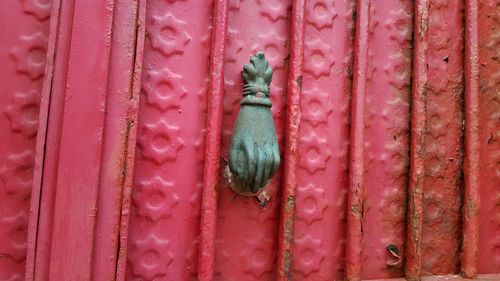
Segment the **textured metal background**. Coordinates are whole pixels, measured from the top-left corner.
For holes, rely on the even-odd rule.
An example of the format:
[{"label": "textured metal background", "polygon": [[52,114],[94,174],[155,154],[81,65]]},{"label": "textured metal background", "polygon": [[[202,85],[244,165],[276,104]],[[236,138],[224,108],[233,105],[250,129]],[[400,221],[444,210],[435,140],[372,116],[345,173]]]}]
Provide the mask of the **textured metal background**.
[{"label": "textured metal background", "polygon": [[480,196],[481,202],[478,259],[478,266],[479,272],[490,273],[500,273],[500,63],[499,58],[500,36],[500,2],[492,0],[480,1],[478,22],[479,26],[479,81],[480,97],[479,101],[480,143]]},{"label": "textured metal background", "polygon": [[296,203],[296,221],[294,243],[293,270],[293,280],[321,280],[342,279],[344,274],[346,187],[347,181],[350,104],[350,97],[352,66],[353,13],[354,1],[319,0],[317,1],[306,1],[305,14],[304,72],[301,102],[301,118],[299,142],[299,157],[298,180]]},{"label": "textured metal background", "polygon": [[[419,280],[439,280],[437,275],[480,274],[479,280],[500,280],[500,65],[497,58],[500,45],[500,2],[496,0],[372,0],[234,0],[54,1],[56,17],[50,18],[50,0],[11,0],[0,6],[0,135],[0,281],[24,280],[27,253],[27,280],[163,280],[312,280]],[[271,96],[282,157],[290,169],[279,173],[265,191],[270,200],[266,205],[253,198],[235,195],[223,177],[231,134],[241,96],[241,69],[252,54],[263,49],[274,71]],[[43,136],[36,139],[40,104]],[[49,71],[43,80],[47,50]],[[33,185],[34,191],[31,212],[28,206]],[[218,185],[210,185],[219,169]],[[207,209],[209,214],[200,214],[202,202]],[[465,280],[455,275],[449,280]]]},{"label": "textured metal background", "polygon": [[459,256],[461,244],[461,221],[463,185],[462,179],[463,145],[462,138],[464,81],[463,74],[463,31],[463,4],[459,1],[437,1],[431,0],[429,10],[427,62],[426,106],[425,145],[423,203],[422,255],[423,259],[422,266],[423,274],[428,275],[436,274],[459,273]]},{"label": "textured metal background", "polygon": [[[273,71],[273,81],[270,87],[273,113],[281,152],[283,151],[284,121],[288,63],[290,1],[235,0],[229,2],[228,27],[228,44],[226,52],[225,79],[225,91],[222,130],[222,156],[221,170],[227,165],[227,152],[229,148],[231,131],[237,115],[242,90],[240,73],[244,64],[248,62],[251,55],[260,50],[264,51]],[[264,207],[259,207],[259,202],[254,198],[238,196],[227,186],[223,177],[218,188],[219,193],[216,244],[215,280],[271,280],[276,278],[276,264],[277,250],[279,193],[281,176],[279,171],[267,189],[271,201]]]},{"label": "textured metal background", "polygon": [[129,230],[127,280],[192,280],[197,272],[198,243],[200,208],[203,172],[204,150],[204,129],[206,122],[206,98],[208,83],[208,69],[211,32],[212,1],[169,1],[149,0],[147,4],[145,27],[146,31],[143,66],[142,87],[140,101],[136,159]]},{"label": "textured metal background", "polygon": [[0,10],[0,127],[1,144],[0,149],[0,280],[23,280],[26,256],[30,197],[31,193],[35,143],[38,124],[38,116],[40,97],[42,86],[49,30],[49,21],[51,1],[26,0],[20,1],[3,1]]}]

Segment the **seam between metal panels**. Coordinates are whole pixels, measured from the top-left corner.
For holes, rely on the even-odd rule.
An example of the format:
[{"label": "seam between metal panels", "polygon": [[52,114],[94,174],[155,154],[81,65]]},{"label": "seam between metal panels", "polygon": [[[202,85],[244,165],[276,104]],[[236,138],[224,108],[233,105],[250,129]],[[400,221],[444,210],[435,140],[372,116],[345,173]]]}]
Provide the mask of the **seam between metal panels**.
[{"label": "seam between metal panels", "polygon": [[[41,276],[41,272],[49,275],[50,258],[41,260],[38,254],[40,250],[39,246],[40,230],[40,219],[41,214],[40,209],[43,203],[42,194],[43,190],[45,169],[47,164],[46,144],[49,139],[51,134],[59,135],[61,131],[62,121],[58,121],[56,129],[60,132],[53,133],[49,132],[51,121],[50,113],[53,109],[53,97],[55,74],[57,66],[57,50],[61,42],[61,34],[66,32],[67,36],[66,41],[67,47],[64,51],[69,55],[72,36],[72,28],[62,31],[60,30],[63,12],[63,8],[65,0],[55,0],[52,4],[49,34],[48,53],[53,52],[51,56],[47,56],[46,66],[45,70],[46,74],[44,80],[42,88],[42,97],[39,116],[39,124],[38,128],[35,161],[35,168],[33,180],[33,185],[32,198],[30,205],[30,213],[34,214],[30,217],[28,239],[28,244],[25,280],[41,280],[36,276]],[[50,231],[50,235],[45,235],[47,251],[46,256],[51,257],[52,229],[53,225],[48,225],[45,230]],[[67,5],[72,8],[67,12],[70,16],[68,27],[71,27],[74,19],[74,2]],[[48,202],[52,209],[44,212],[51,211],[50,217],[54,216],[55,189],[52,197],[49,197]],[[65,83],[67,78],[68,63],[66,62],[61,65],[64,66],[63,74]],[[55,166],[57,166],[59,150],[56,148]],[[47,100],[42,100],[45,95]],[[57,145],[61,145],[57,139]],[[45,101],[46,105],[42,106]]]},{"label": "seam between metal panels", "polygon": [[[54,65],[56,54],[55,50],[57,43],[57,32],[60,20],[60,0],[53,4],[53,7],[51,12],[51,16],[57,13],[57,20],[51,20],[50,29],[55,31],[53,33],[49,33],[50,39],[49,39],[46,65],[45,70],[45,76],[42,88],[42,97],[40,109],[38,131],[37,129],[36,152],[36,161],[41,163],[35,164],[35,169],[33,182],[32,195],[30,206],[30,212],[32,215],[29,220],[27,257],[25,270],[26,280],[34,280],[35,276],[35,266],[37,247],[37,241],[40,213],[39,208],[41,204],[41,189],[43,181],[42,177],[44,169],[45,154],[47,138],[47,132],[49,124],[48,119],[48,115],[50,111],[50,103],[53,81]],[[48,98],[43,100],[44,95]]]},{"label": "seam between metal panels", "polygon": [[362,243],[363,231],[362,227],[363,205],[364,171],[364,132],[365,126],[364,121],[367,66],[369,26],[369,13],[370,1],[357,0],[356,15],[354,64],[351,122],[349,176],[347,214],[347,235],[346,258],[346,274],[347,280],[361,280],[362,258]]},{"label": "seam between metal panels", "polygon": [[288,88],[286,122],[285,128],[286,132],[286,138],[284,162],[284,178],[282,184],[282,191],[280,211],[281,213],[279,229],[278,262],[278,273],[277,280],[292,280],[292,257],[295,216],[295,206],[296,202],[295,197],[297,182],[298,142],[300,119],[301,110],[300,107],[300,98],[302,91],[304,44],[304,24],[305,0],[298,0],[293,2],[292,12],[290,52],[290,66],[288,78]]},{"label": "seam between metal panels", "polygon": [[[118,242],[116,266],[116,274],[115,272],[116,281],[121,281],[125,280],[125,276],[127,255],[126,255],[128,243],[128,225],[130,209],[130,201],[134,166],[135,152],[134,148],[130,154],[129,148],[136,146],[136,138],[138,111],[142,69],[142,61],[144,48],[145,26],[144,27],[145,15],[146,1],[142,0],[136,0],[136,19],[134,54],[133,62],[131,66],[134,70],[130,78],[129,93],[130,108],[128,113],[127,128],[125,142],[126,151],[123,160],[123,165],[122,172],[126,173],[122,175],[121,186],[121,201],[120,220],[118,226]],[[128,178],[126,174],[128,171]]]},{"label": "seam between metal panels", "polygon": [[214,4],[213,31],[212,35],[210,71],[211,74],[207,102],[207,129],[205,153],[205,161],[203,185],[200,226],[199,262],[198,263],[198,277],[200,281],[206,281],[213,280],[214,276],[215,250],[215,240],[217,212],[217,193],[216,189],[219,177],[221,142],[222,111],[224,91],[224,67],[227,39],[227,20],[228,8],[227,0],[216,0]]},{"label": "seam between metal panels", "polygon": [[106,54],[107,58],[106,65],[107,70],[106,73],[107,77],[105,86],[106,90],[106,96],[104,99],[104,104],[103,108],[104,112],[103,117],[103,125],[100,131],[102,137],[100,145],[99,168],[97,178],[97,183],[91,203],[95,212],[92,225],[92,232],[93,238],[90,244],[90,258],[91,262],[89,262],[89,279],[95,278],[95,274],[99,274],[99,272],[95,271],[96,249],[96,245],[100,242],[96,241],[99,219],[99,202],[102,195],[101,192],[104,184],[103,181],[103,162],[106,157],[105,156],[108,152],[104,149],[106,145],[107,126],[106,122],[108,117],[110,104],[108,105],[110,88],[110,78],[112,75],[112,61],[113,43],[115,20],[115,10],[117,0],[106,0],[107,5],[113,12],[110,18],[109,33],[108,32],[109,44],[109,49]]},{"label": "seam between metal panels", "polygon": [[410,174],[408,196],[408,205],[407,222],[408,226],[407,241],[406,245],[407,249],[405,275],[408,280],[420,280],[422,267],[421,252],[422,223],[423,219],[423,191],[424,169],[425,143],[425,107],[427,75],[427,58],[426,60],[429,4],[429,0],[418,0],[415,5],[414,40],[413,75],[413,84],[411,104],[410,156]]},{"label": "seam between metal panels", "polygon": [[479,125],[478,116],[479,109],[478,82],[479,71],[478,62],[479,58],[478,43],[478,4],[477,0],[467,0],[465,3],[465,60],[464,64],[465,72],[465,127],[464,125],[465,137],[464,182],[465,183],[463,213],[463,235],[461,259],[461,269],[464,276],[468,278],[475,278],[477,273],[477,259],[479,227],[478,219],[479,207],[479,192],[478,188],[479,184],[479,138],[478,129]]}]

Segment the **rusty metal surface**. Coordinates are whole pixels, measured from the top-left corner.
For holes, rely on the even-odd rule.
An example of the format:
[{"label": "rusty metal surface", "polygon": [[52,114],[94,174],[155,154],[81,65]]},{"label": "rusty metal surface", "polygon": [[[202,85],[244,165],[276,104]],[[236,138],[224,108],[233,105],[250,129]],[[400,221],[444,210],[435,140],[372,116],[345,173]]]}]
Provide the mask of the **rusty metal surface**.
[{"label": "rusty metal surface", "polygon": [[1,4],[0,13],[0,83],[1,87],[0,102],[0,133],[1,137],[0,154],[0,280],[23,280],[26,259],[28,222],[34,160],[35,143],[38,125],[38,115],[45,63],[49,30],[49,21],[51,1],[5,1]]},{"label": "rusty metal surface", "polygon": [[480,200],[479,218],[480,222],[479,237],[478,260],[477,266],[479,273],[500,273],[500,118],[500,63],[499,59],[500,35],[500,2],[495,0],[479,0],[479,18],[478,16],[479,32],[479,134],[480,152],[479,171],[480,184],[479,188]]},{"label": "rusty metal surface", "polygon": [[479,230],[479,210],[480,206],[479,179],[479,161],[480,157],[479,138],[479,62],[478,13],[478,0],[469,0],[464,2],[465,10],[464,33],[465,37],[464,52],[464,77],[465,81],[464,106],[464,148],[463,179],[464,185],[462,213],[462,247],[460,255],[460,262],[461,272],[464,277],[471,278],[475,278],[477,274],[477,265]]},{"label": "rusty metal surface", "polygon": [[[419,280],[424,281],[468,281],[472,280],[483,281],[495,281],[500,280],[500,275],[498,274],[480,274],[474,279],[466,278],[462,276],[458,275],[442,275],[428,276],[424,276]],[[392,278],[390,279],[369,279],[372,281],[405,281],[409,279],[401,278]]]},{"label": "rusty metal surface", "polygon": [[201,207],[200,230],[200,238],[198,260],[198,278],[203,281],[208,280],[212,280],[215,272],[215,244],[217,213],[217,188],[219,180],[221,141],[221,130],[223,110],[224,84],[224,66],[227,42],[227,24],[228,4],[228,0],[219,0],[214,2],[212,39],[211,46],[210,71],[211,75],[207,95],[207,126],[203,182],[203,189]]},{"label": "rusty metal surface", "polygon": [[428,45],[427,54],[427,80],[424,93],[426,97],[425,109],[425,153],[424,160],[422,238],[421,246],[422,254],[422,275],[452,274],[459,272],[459,256],[461,245],[461,222],[463,185],[462,176],[463,152],[463,135],[462,128],[464,120],[463,111],[464,80],[463,75],[463,7],[463,3],[459,1],[441,1],[431,0],[429,4],[429,14],[427,34]]},{"label": "rusty metal surface", "polygon": [[306,1],[305,10],[305,30],[303,86],[301,101],[301,121],[300,128],[298,182],[296,201],[293,266],[293,280],[340,280],[344,277],[345,256],[346,202],[349,137],[350,103],[352,64],[354,15],[354,1],[319,0],[321,1]]},{"label": "rusty metal surface", "polygon": [[424,163],[425,151],[425,85],[427,81],[426,64],[427,66],[427,46],[428,14],[429,0],[416,0],[414,9],[413,66],[411,104],[410,137],[410,164],[408,190],[406,249],[405,277],[409,280],[420,280],[422,265],[421,247],[423,212],[422,204],[423,198]]},{"label": "rusty metal surface", "polygon": [[278,269],[278,275],[277,280],[284,281],[291,281],[293,272],[293,250],[295,226],[296,194],[298,180],[297,173],[299,162],[299,130],[301,119],[301,98],[303,91],[304,34],[305,17],[305,1],[300,0],[292,2],[292,10],[290,18],[290,47],[289,68],[287,88],[285,132],[285,144],[282,187],[278,239],[278,255],[277,259]]}]

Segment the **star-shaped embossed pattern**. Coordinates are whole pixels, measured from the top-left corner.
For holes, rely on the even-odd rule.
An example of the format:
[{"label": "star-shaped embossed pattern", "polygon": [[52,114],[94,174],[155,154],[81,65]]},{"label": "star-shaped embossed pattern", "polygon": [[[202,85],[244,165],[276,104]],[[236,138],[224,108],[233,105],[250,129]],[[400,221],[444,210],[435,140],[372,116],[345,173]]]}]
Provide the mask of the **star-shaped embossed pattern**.
[{"label": "star-shaped embossed pattern", "polygon": [[12,55],[17,65],[17,70],[18,72],[29,76],[33,80],[41,78],[43,76],[45,67],[45,55],[48,41],[47,36],[40,32],[38,32],[31,35],[25,35],[21,36],[16,48],[12,49]]},{"label": "star-shaped embossed pattern", "polygon": [[324,190],[312,184],[310,184],[304,187],[299,187],[297,190],[297,209],[296,214],[298,218],[304,221],[309,224],[311,224],[315,221],[319,221],[323,218],[324,212],[328,205],[328,204],[325,198]]},{"label": "star-shaped embossed pattern", "polygon": [[130,245],[128,258],[131,269],[134,276],[142,278],[141,280],[158,280],[155,278],[160,278],[166,276],[167,272],[167,267],[173,262],[174,256],[169,247],[170,244],[168,240],[159,237],[152,233],[149,233],[144,239],[132,241]]},{"label": "star-shaped embossed pattern", "polygon": [[142,149],[142,153],[145,158],[154,162],[155,164],[160,165],[167,161],[174,161],[177,157],[179,151],[184,145],[183,139],[179,136],[180,132],[179,128],[176,126],[170,125],[164,120],[160,119],[155,123],[144,124],[139,137],[138,144]]},{"label": "star-shaped embossed pattern", "polygon": [[305,153],[301,155],[299,165],[300,167],[305,169],[312,174],[320,170],[325,170],[327,161],[331,158],[330,150],[326,147],[327,143],[327,139],[319,137],[316,133],[312,133],[307,136],[301,138],[301,145],[304,149]]},{"label": "star-shaped embossed pattern", "polygon": [[290,11],[291,6],[291,2],[289,1],[273,0],[258,0],[261,15],[275,22],[282,19],[287,19]]},{"label": "star-shaped embossed pattern", "polygon": [[333,22],[337,15],[334,11],[333,5],[333,1],[319,0],[310,0],[307,2],[306,9],[308,14],[307,18],[307,22],[312,25],[319,30],[333,26]]},{"label": "star-shaped embossed pattern", "polygon": [[31,150],[27,150],[20,153],[16,153],[8,155],[4,166],[0,168],[0,178],[4,183],[7,194],[16,197],[21,200],[26,200],[30,198],[32,187],[33,168],[34,158],[34,152]]},{"label": "star-shaped embossed pattern", "polygon": [[165,181],[162,177],[156,175],[153,179],[140,182],[137,186],[134,192],[134,202],[136,207],[136,211],[139,216],[146,218],[152,221],[156,221],[163,218],[167,218],[171,217],[173,209],[176,207],[179,202],[179,197],[174,190],[174,183]]},{"label": "star-shaped embossed pattern", "polygon": [[4,217],[0,218],[0,242],[0,256],[10,258],[16,262],[20,262],[24,260],[26,255],[26,249],[27,245],[26,240],[27,231],[28,217],[25,211],[22,211],[17,214],[12,216]]},{"label": "star-shaped embossed pattern", "polygon": [[183,84],[183,77],[180,75],[173,72],[166,67],[157,71],[152,70],[148,71],[145,78],[145,82],[143,87],[146,95],[146,100],[148,104],[150,104],[158,109],[163,111],[173,109],[179,109],[181,105],[181,101],[186,97],[187,91]]},{"label": "star-shaped embossed pattern", "polygon": [[330,46],[322,41],[320,38],[314,40],[306,43],[305,53],[304,58],[304,71],[312,75],[317,78],[324,76],[328,76],[332,67],[334,64],[332,51]]},{"label": "star-shaped embossed pattern", "polygon": [[262,51],[265,53],[266,58],[273,70],[280,69],[284,69],[287,64],[286,60],[288,52],[287,40],[276,33],[276,31],[271,31],[270,33],[259,35],[260,43],[253,45],[252,52],[255,53]]},{"label": "star-shaped embossed pattern", "polygon": [[29,91],[15,94],[13,101],[10,105],[6,107],[5,112],[6,115],[9,120],[11,129],[12,131],[20,134],[28,138],[35,137],[37,132],[38,126],[38,119],[39,103],[40,97],[38,92],[34,90]]},{"label": "star-shaped embossed pattern", "polygon": [[328,94],[319,90],[316,86],[313,89],[305,91],[302,96],[302,118],[308,123],[312,126],[317,126],[321,124],[327,124],[329,115],[331,114],[332,108],[329,104],[329,98]]},{"label": "star-shaped embossed pattern", "polygon": [[160,52],[167,57],[176,54],[182,54],[186,45],[191,41],[191,37],[189,35],[184,29],[186,25],[185,21],[180,20],[170,13],[159,16],[152,16],[147,29],[148,34],[154,34],[154,36],[147,37],[151,40],[151,46],[156,50]]},{"label": "star-shaped embossed pattern", "polygon": [[52,1],[46,0],[22,0],[23,4],[23,9],[25,12],[34,16],[39,20],[42,21],[47,19],[50,17]]},{"label": "star-shaped embossed pattern", "polygon": [[325,258],[325,252],[322,246],[321,240],[313,238],[311,235],[305,235],[304,237],[295,240],[294,255],[294,269],[299,272],[306,276],[313,272],[319,271],[322,263]]},{"label": "star-shaped embossed pattern", "polygon": [[245,269],[244,272],[251,275],[256,278],[260,278],[266,273],[272,272],[275,259],[276,259],[276,252],[273,239],[271,235],[267,235],[261,234],[259,236],[247,239],[244,247],[242,252],[240,256],[241,262]]}]

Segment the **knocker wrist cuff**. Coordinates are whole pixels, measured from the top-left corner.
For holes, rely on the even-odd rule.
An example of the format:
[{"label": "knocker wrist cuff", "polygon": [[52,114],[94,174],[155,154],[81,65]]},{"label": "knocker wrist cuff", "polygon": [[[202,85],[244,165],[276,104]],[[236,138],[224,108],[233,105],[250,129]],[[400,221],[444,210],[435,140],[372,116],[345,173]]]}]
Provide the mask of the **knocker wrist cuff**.
[{"label": "knocker wrist cuff", "polygon": [[255,105],[260,106],[271,107],[272,105],[271,101],[269,97],[258,97],[254,95],[246,95],[242,100],[240,103],[242,105]]}]

